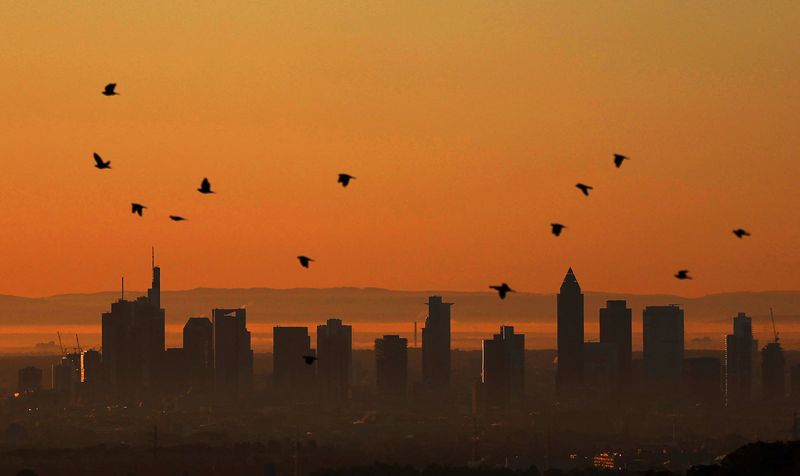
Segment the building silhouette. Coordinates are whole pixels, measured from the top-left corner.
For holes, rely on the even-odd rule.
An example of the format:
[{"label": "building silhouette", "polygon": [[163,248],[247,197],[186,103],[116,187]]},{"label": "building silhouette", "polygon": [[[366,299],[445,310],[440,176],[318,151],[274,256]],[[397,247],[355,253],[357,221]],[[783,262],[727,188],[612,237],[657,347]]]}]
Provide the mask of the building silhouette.
[{"label": "building silhouette", "polygon": [[152,284],[146,295],[131,301],[124,299],[124,293],[117,302],[112,303],[111,311],[102,314],[102,364],[104,379],[112,393],[120,398],[138,398],[158,387],[165,346],[165,312],[160,306],[160,268],[152,263]]},{"label": "building silhouette", "polygon": [[482,366],[481,381],[485,388],[486,396],[489,403],[497,405],[516,404],[522,402],[524,394],[524,344],[525,336],[521,334],[515,334],[513,326],[501,326],[499,334],[495,334],[491,340],[482,340]]},{"label": "building silhouette", "polygon": [[406,338],[401,338],[397,335],[385,335],[381,338],[375,339],[376,381],[377,394],[384,399],[398,401],[406,398],[408,387],[408,342]]},{"label": "building silhouette", "polygon": [[578,282],[570,266],[560,287],[560,291],[557,297],[557,345],[558,361],[556,382],[559,393],[567,387],[577,385],[582,382],[584,362],[583,355],[584,333],[584,297]]},{"label": "building silhouette", "polygon": [[796,364],[791,367],[790,374],[790,395],[793,401],[797,403],[800,402],[800,364]]},{"label": "building silhouette", "polygon": [[218,395],[230,398],[240,397],[249,393],[252,387],[253,363],[253,352],[251,346],[251,335],[246,326],[246,310],[242,308],[236,309],[212,309],[214,380],[215,390]]},{"label": "building silhouette", "polygon": [[36,392],[40,390],[42,385],[42,377],[43,373],[41,368],[30,366],[18,370],[18,383],[17,390],[20,394]]},{"label": "building silhouette", "polygon": [[682,366],[684,355],[684,311],[677,305],[668,305],[666,306],[647,306],[643,311],[643,362],[645,378],[651,383],[674,384],[679,384],[682,376]]},{"label": "building silhouette", "polygon": [[784,398],[786,393],[785,378],[785,359],[784,352],[777,338],[775,342],[771,342],[764,346],[761,351],[762,365],[762,395],[763,399],[768,400]]},{"label": "building silhouette", "polygon": [[329,403],[341,403],[349,399],[352,363],[352,327],[348,325],[343,325],[340,319],[333,318],[327,320],[326,324],[317,326],[317,375],[322,397]]},{"label": "building silhouette", "polygon": [[684,392],[686,396],[692,404],[700,404],[710,407],[720,407],[722,404],[722,385],[721,364],[720,359],[709,357],[686,358],[683,363],[683,374]]},{"label": "building silhouette", "polygon": [[206,317],[189,317],[183,329],[183,346],[182,359],[186,374],[187,383],[193,391],[199,391],[210,390],[212,383],[214,366],[213,323]]},{"label": "building silhouette", "polygon": [[64,401],[71,401],[77,396],[77,388],[79,381],[80,370],[75,366],[75,359],[67,355],[62,357],[58,363],[52,365],[51,382],[52,388],[59,397]]},{"label": "building silhouette", "polygon": [[724,404],[728,406],[750,401],[752,394],[752,386],[753,374],[752,370],[753,362],[757,348],[757,341],[753,340],[752,327],[752,319],[740,311],[733,319],[733,333],[725,336],[724,363]]},{"label": "building silhouette", "polygon": [[102,357],[100,352],[96,350],[90,349],[80,353],[80,369],[81,373],[80,378],[80,382],[89,385],[98,385],[102,380]]},{"label": "building silhouette", "polygon": [[626,300],[610,300],[606,302],[606,307],[599,310],[600,337],[600,343],[616,345],[617,369],[618,380],[625,385],[630,384],[632,375],[632,310],[626,306]]},{"label": "building silhouette", "polygon": [[619,387],[619,360],[617,351],[617,347],[615,343],[592,342],[586,342],[584,345],[583,355],[584,363],[583,373],[584,377],[583,382],[586,387],[593,392],[610,393]]},{"label": "building silhouette", "polygon": [[307,327],[289,327],[275,326],[273,330],[273,379],[276,390],[286,396],[295,398],[306,395],[312,390],[315,367],[305,363],[303,356],[313,356],[314,353],[311,348],[311,339]]},{"label": "building silhouette", "polygon": [[422,332],[422,378],[425,385],[433,387],[445,387],[449,385],[451,368],[451,309],[452,303],[444,303],[441,296],[430,296],[427,303],[428,307],[428,314]]}]

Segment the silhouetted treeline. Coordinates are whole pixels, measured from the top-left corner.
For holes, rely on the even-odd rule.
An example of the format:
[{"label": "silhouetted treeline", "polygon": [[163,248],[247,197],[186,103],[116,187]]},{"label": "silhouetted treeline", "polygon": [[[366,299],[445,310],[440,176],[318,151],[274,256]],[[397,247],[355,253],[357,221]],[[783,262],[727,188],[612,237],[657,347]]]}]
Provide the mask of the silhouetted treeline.
[{"label": "silhouetted treeline", "polygon": [[800,440],[790,442],[774,442],[770,443],[760,442],[748,444],[727,455],[719,464],[713,465],[696,466],[687,470],[687,476],[748,476],[752,475],[791,476],[800,474]]}]

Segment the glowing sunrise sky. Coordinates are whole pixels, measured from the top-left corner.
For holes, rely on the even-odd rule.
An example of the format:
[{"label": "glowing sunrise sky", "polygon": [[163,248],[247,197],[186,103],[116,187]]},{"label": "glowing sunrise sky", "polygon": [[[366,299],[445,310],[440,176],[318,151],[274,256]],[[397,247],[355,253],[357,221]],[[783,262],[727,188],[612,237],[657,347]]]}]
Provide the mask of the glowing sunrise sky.
[{"label": "glowing sunrise sky", "polygon": [[[0,293],[32,296],[116,289],[121,273],[135,290],[148,286],[150,245],[155,245],[165,288],[374,286],[395,289],[485,290],[504,280],[520,291],[554,292],[570,264],[586,290],[699,295],[716,291],[800,289],[800,2],[500,2],[242,2],[233,8],[226,2],[39,2],[0,4],[0,250]],[[203,197],[195,190],[206,175],[218,193]],[[345,191],[334,182],[339,171],[358,177]],[[93,168],[94,151],[113,163],[109,172]],[[108,98],[99,93],[107,82],[117,82],[120,96]],[[142,219],[129,214],[132,200],[149,206]],[[301,269],[294,257],[302,253],[316,259],[310,270]],[[614,151],[632,157],[617,171],[611,162]],[[560,239],[548,233],[554,220],[568,225]],[[686,267],[696,279],[679,283],[671,275]],[[587,199],[574,186],[577,181],[596,187]],[[730,233],[741,226],[754,236],[740,240]],[[187,222],[170,223],[169,214],[185,215]]]}]

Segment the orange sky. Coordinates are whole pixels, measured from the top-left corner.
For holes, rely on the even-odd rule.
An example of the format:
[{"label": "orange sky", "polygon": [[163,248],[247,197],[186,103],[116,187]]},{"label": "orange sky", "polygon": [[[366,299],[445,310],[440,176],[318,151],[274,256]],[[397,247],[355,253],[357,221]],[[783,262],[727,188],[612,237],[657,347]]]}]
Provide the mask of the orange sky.
[{"label": "orange sky", "polygon": [[[115,289],[122,273],[136,290],[148,285],[149,246],[156,245],[165,288],[375,286],[398,289],[480,290],[502,280],[525,292],[553,292],[571,264],[585,289],[641,293],[660,292],[695,295],[711,292],[800,288],[800,52],[800,2],[287,2],[280,4],[244,2],[232,9],[221,2],[6,2],[0,5],[0,161],[1,294],[35,295]],[[208,175],[219,194],[204,197],[193,190]],[[335,185],[336,173],[346,171],[358,177],[346,191]],[[94,150],[113,163],[110,172],[93,169]],[[108,99],[99,94],[105,82],[117,82],[120,96]],[[302,253],[318,260],[310,270],[302,270],[293,258]],[[681,283],[670,276],[679,268],[689,268],[696,279]],[[614,151],[633,157],[618,171],[610,162]],[[131,200],[149,206],[141,220],[128,212]],[[573,187],[578,180],[596,187],[588,200]],[[553,220],[569,226],[558,240],[548,233]],[[754,234],[739,241],[729,232],[740,225]],[[169,213],[190,219],[180,225],[167,221]]]}]

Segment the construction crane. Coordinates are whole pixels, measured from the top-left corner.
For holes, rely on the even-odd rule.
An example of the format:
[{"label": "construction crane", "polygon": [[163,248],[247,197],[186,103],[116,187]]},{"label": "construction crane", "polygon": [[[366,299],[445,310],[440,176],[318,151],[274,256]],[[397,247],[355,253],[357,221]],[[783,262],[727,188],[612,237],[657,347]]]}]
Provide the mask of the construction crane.
[{"label": "construction crane", "polygon": [[61,340],[60,332],[57,331],[58,340],[61,353],[61,355],[63,358],[66,354],[64,347],[62,343],[62,338]]},{"label": "construction crane", "polygon": [[770,314],[773,330],[774,337],[774,341],[775,343],[779,343],[779,335],[777,332],[774,319],[773,310],[771,306],[770,308]]},{"label": "construction crane", "polygon": [[77,344],[76,352],[79,354],[83,353],[82,352],[82,348],[79,341],[78,335],[77,333],[75,334],[76,340],[76,346]]}]

